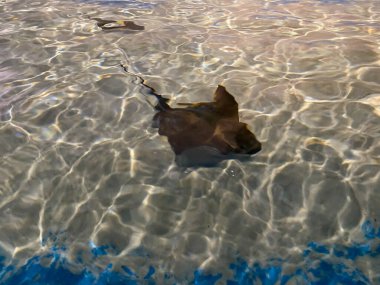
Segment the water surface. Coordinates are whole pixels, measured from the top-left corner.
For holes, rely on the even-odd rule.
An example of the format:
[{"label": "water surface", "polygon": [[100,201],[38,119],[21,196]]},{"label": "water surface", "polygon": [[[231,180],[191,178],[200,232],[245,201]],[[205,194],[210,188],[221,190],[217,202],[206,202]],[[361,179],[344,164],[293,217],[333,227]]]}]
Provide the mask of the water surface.
[{"label": "water surface", "polygon": [[[379,245],[380,196],[378,191],[380,184],[380,3],[376,1],[347,0],[217,1],[213,0],[173,1],[17,1],[0,1],[0,250],[3,279],[9,281],[23,264],[41,264],[43,269],[61,267],[83,279],[84,270],[96,276],[88,284],[94,283],[101,273],[114,272],[120,278],[160,284],[226,284],[226,280],[250,285],[260,279],[271,284],[312,284],[323,281],[323,276],[347,277],[354,284],[377,284],[380,280]],[[129,71],[145,78],[146,82],[175,103],[209,101],[217,85],[222,83],[239,103],[240,119],[248,124],[263,146],[262,151],[247,161],[230,160],[212,168],[181,169],[176,166],[170,146],[150,125],[154,114],[147,90],[136,77],[123,71],[119,63],[127,65]],[[131,20],[146,27],[144,31],[102,31],[91,18]]]}]

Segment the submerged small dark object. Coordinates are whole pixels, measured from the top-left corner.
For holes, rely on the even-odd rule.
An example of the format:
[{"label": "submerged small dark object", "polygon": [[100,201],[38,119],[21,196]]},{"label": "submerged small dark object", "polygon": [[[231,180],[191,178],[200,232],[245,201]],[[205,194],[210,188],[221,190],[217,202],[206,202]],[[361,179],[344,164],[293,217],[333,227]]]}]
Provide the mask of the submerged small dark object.
[{"label": "submerged small dark object", "polygon": [[136,24],[132,21],[120,20],[105,20],[98,18],[91,18],[96,21],[97,21],[97,26],[104,30],[123,29],[129,30],[138,31],[144,30],[144,26],[141,26]]},{"label": "submerged small dark object", "polygon": [[255,136],[248,128],[246,124],[239,121],[238,108],[238,104],[232,95],[228,92],[224,86],[219,85],[215,92],[213,102],[189,103],[181,104],[187,106],[184,108],[171,108],[167,103],[168,100],[159,95],[154,94],[159,101],[155,107],[158,112],[153,119],[153,127],[158,128],[158,134],[168,137],[168,141],[176,155],[176,163],[181,166],[213,166],[226,159],[245,159],[261,150],[261,143],[257,140]]}]

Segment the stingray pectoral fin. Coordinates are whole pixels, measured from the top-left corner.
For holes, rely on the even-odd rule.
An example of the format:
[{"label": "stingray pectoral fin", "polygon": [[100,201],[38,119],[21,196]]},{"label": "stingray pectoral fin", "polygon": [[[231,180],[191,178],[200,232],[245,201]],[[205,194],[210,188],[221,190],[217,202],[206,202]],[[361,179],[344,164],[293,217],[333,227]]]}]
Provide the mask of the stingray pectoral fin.
[{"label": "stingray pectoral fin", "polygon": [[224,86],[220,85],[219,84],[214,94],[214,97],[215,107],[218,112],[224,116],[233,117],[238,120],[238,104],[233,96],[228,92]]},{"label": "stingray pectoral fin", "polygon": [[154,128],[159,128],[160,124],[160,113],[156,113],[153,118],[152,121],[151,127]]},{"label": "stingray pectoral fin", "polygon": [[224,86],[220,85],[219,84],[214,94],[214,101],[217,102],[222,102],[225,104],[236,104],[237,106],[237,103],[232,95],[228,92]]},{"label": "stingray pectoral fin", "polygon": [[248,129],[247,124],[243,123],[239,123],[240,127],[237,131],[235,139],[238,146],[237,152],[240,153],[250,154],[254,154],[260,151],[262,147],[261,143],[257,140],[256,136]]}]

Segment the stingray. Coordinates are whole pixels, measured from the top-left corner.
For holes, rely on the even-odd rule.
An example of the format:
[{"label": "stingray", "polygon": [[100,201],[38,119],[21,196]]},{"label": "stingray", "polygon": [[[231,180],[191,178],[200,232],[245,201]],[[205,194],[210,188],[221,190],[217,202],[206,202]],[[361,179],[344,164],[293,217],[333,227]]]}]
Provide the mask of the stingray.
[{"label": "stingray", "polygon": [[187,103],[179,103],[184,107],[177,108],[173,108],[168,104],[169,100],[156,92],[155,89],[147,85],[142,77],[128,71],[126,66],[121,65],[124,71],[139,78],[142,85],[148,89],[148,94],[156,97],[157,102],[154,107],[157,112],[153,118],[152,127],[158,129],[159,135],[166,136],[169,143],[175,154],[175,161],[178,166],[189,167],[194,167],[203,166],[210,167],[215,166],[224,160],[230,159],[247,160],[252,155],[261,150],[261,143],[257,140],[255,136],[248,128],[247,124],[239,121],[238,104],[233,96],[228,92],[224,86],[218,85],[213,98],[213,102]]},{"label": "stingray", "polygon": [[163,136],[167,137],[168,141],[176,156],[176,163],[181,166],[213,166],[226,159],[245,159],[261,150],[261,143],[257,140],[255,136],[248,128],[247,124],[239,121],[238,108],[238,104],[233,96],[228,92],[224,86],[219,85],[214,94],[213,102],[189,103],[181,103],[186,107],[182,108],[173,108],[168,105],[166,99],[161,96],[157,98],[158,102],[155,108],[158,111],[153,118],[153,127],[158,128],[158,133]]},{"label": "stingray", "polygon": [[120,20],[105,20],[98,18],[91,18],[96,21],[97,21],[97,26],[101,28],[103,30],[112,30],[119,29],[117,30],[123,29],[135,31],[139,31],[144,30],[144,26],[141,26],[136,24],[132,21]]}]

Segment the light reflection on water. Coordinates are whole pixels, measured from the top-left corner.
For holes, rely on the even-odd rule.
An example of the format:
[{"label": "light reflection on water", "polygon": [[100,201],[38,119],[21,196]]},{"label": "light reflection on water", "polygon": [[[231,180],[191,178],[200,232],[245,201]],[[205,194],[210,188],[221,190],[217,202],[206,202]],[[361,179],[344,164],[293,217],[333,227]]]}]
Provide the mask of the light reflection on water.
[{"label": "light reflection on water", "polygon": [[[173,272],[179,280],[188,278],[196,267],[220,273],[238,256],[246,261],[267,260],[271,257],[289,258],[288,267],[302,267],[305,261],[298,256],[311,241],[327,244],[351,244],[362,239],[360,226],[366,220],[372,220],[378,228],[380,196],[376,191],[380,184],[380,74],[379,70],[380,4],[374,1],[159,1],[150,3],[125,1],[44,1],[36,2],[8,1],[1,4],[0,55],[0,228],[0,254],[15,263],[40,254],[50,245],[69,247],[68,258],[74,260],[80,253],[83,264],[104,267],[111,262],[117,267],[123,265],[136,269],[152,265],[159,272]],[[240,115],[263,144],[263,150],[247,162],[228,161],[215,168],[179,169],[173,163],[174,156],[168,143],[151,128],[153,110],[147,101],[147,92],[137,79],[123,72],[119,63],[127,64],[130,71],[140,75],[160,93],[172,98],[174,103],[208,101],[217,84],[224,84],[240,104]],[[97,27],[93,17],[108,19],[128,19],[146,27],[138,32],[104,32]],[[379,278],[374,269],[379,263],[372,257],[363,257],[350,266],[357,267],[373,282]],[[90,242],[96,245],[112,245],[112,250],[94,262],[91,256]]]}]

